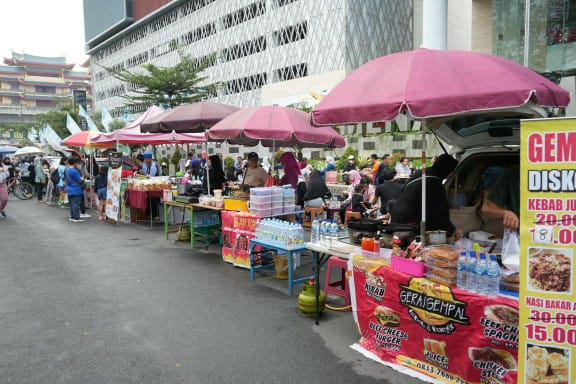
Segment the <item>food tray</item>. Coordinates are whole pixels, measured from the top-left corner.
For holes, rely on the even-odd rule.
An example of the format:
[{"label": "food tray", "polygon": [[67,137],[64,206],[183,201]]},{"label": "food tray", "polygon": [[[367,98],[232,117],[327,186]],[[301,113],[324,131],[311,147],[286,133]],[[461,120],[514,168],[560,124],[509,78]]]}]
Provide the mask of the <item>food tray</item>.
[{"label": "food tray", "polygon": [[252,188],[250,189],[250,193],[251,197],[254,196],[268,196],[272,194],[272,188],[258,187],[256,188]]},{"label": "food tray", "polygon": [[391,261],[391,267],[395,270],[405,273],[412,276],[418,277],[422,277],[425,273],[426,267],[425,263],[412,260],[395,256],[392,256]]},{"label": "food tray", "polygon": [[262,217],[269,216],[271,212],[271,209],[269,208],[259,209],[255,209],[251,208],[250,211],[253,214]]},{"label": "food tray", "polygon": [[457,283],[457,279],[450,279],[443,277],[431,273],[427,273],[426,272],[425,277],[430,280],[437,283],[448,286],[455,286]]},{"label": "food tray", "polygon": [[458,264],[458,260],[438,259],[431,256],[427,254],[424,254],[424,256],[425,262],[433,267],[435,266],[439,268],[443,268],[456,269]]},{"label": "food tray", "polygon": [[269,195],[251,195],[250,198],[251,204],[257,203],[256,204],[266,203],[270,204],[271,200],[271,196]]}]

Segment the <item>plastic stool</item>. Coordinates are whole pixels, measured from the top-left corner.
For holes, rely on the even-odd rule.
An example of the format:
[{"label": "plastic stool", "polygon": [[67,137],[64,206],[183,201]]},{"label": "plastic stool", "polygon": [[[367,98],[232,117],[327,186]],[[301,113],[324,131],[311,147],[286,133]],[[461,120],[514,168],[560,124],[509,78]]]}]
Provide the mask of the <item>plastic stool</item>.
[{"label": "plastic stool", "polygon": [[360,212],[354,212],[350,210],[345,211],[345,215],[344,226],[347,226],[348,222],[348,220],[352,218],[357,219],[361,219],[362,215]]},{"label": "plastic stool", "polygon": [[[325,281],[325,291],[326,295],[330,294],[343,297],[344,298],[345,306],[351,305],[350,293],[349,289],[349,285],[346,280],[347,264],[347,260],[340,258],[336,256],[331,256],[327,263],[327,271]],[[341,271],[341,279],[335,282],[331,282],[331,272],[333,268],[339,268]]]},{"label": "plastic stool", "polygon": [[303,227],[311,227],[313,222],[315,218],[317,218],[321,221],[324,217],[324,208],[322,207],[315,208],[311,207],[304,207],[304,211],[303,215],[302,222]]}]

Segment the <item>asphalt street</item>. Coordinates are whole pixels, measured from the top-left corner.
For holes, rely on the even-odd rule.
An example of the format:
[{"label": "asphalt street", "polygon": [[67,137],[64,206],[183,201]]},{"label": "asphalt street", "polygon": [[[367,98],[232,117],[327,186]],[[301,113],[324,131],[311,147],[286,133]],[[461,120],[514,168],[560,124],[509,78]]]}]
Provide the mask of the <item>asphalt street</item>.
[{"label": "asphalt street", "polygon": [[0,221],[0,382],[24,384],[44,383],[121,384],[200,383],[419,383],[363,356],[349,348],[358,338],[351,313],[326,312],[319,327],[297,310],[297,296],[286,296],[285,286],[266,277],[250,282],[248,271],[233,267],[223,262],[218,247],[193,250],[186,244],[175,244],[164,239],[162,228],[122,224],[116,226],[97,221],[96,213],[85,223],[70,223],[68,210],[11,198],[7,209],[8,217]]}]

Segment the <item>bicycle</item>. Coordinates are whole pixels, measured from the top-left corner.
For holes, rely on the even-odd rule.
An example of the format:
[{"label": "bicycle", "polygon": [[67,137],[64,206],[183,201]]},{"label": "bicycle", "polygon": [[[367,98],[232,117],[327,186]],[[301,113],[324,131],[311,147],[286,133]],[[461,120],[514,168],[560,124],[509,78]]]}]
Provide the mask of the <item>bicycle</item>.
[{"label": "bicycle", "polygon": [[31,183],[22,180],[20,175],[18,173],[15,177],[8,179],[8,194],[12,194],[16,197],[21,200],[28,200],[32,198],[34,193],[34,188]]}]

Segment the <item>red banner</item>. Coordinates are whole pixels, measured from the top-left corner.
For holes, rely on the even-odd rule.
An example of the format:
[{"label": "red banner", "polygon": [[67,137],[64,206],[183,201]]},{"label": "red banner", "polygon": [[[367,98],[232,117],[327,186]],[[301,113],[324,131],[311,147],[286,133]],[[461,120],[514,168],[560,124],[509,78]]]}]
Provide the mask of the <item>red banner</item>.
[{"label": "red banner", "polygon": [[231,263],[235,266],[245,268],[250,268],[249,254],[250,254],[250,241],[255,235],[256,224],[261,218],[246,212],[222,211],[222,222],[223,244],[222,253],[224,261]]},{"label": "red banner", "polygon": [[353,268],[352,285],[355,292],[355,317],[362,335],[360,346],[386,362],[401,365],[446,383],[516,383],[518,346],[518,303],[515,299],[503,297],[491,298],[444,286],[422,278],[415,278],[393,270],[379,262],[360,258],[351,261]]}]

